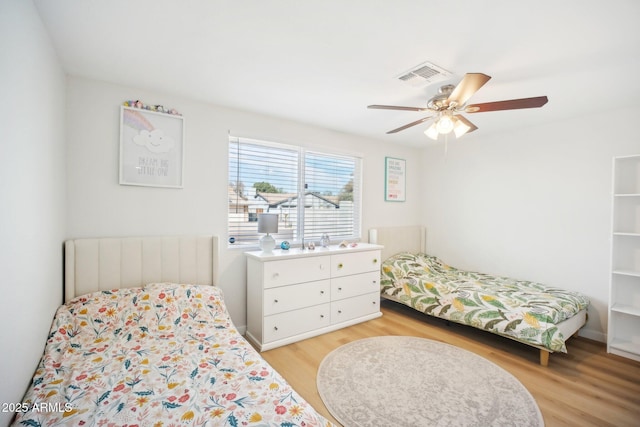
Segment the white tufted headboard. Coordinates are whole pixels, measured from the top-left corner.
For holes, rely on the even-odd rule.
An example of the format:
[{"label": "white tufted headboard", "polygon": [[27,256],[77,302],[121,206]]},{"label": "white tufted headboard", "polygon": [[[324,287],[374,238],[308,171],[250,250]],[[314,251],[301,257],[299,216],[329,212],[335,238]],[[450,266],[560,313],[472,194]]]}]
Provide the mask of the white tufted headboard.
[{"label": "white tufted headboard", "polygon": [[421,226],[392,226],[388,227],[378,227],[369,230],[369,243],[374,243],[385,246],[382,252],[382,259],[385,260],[398,253],[405,251],[415,253],[422,252],[426,252],[426,229]]},{"label": "white tufted headboard", "polygon": [[217,281],[218,238],[214,236],[160,236],[156,237],[90,238],[69,240],[65,241],[65,302],[84,294],[101,290],[136,287],[155,282],[168,282],[215,285]]}]

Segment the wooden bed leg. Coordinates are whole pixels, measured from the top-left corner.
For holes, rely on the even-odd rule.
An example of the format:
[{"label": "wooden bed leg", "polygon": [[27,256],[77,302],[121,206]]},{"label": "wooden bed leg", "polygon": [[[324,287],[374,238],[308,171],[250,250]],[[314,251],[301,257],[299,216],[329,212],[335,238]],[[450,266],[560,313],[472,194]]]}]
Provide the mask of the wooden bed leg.
[{"label": "wooden bed leg", "polygon": [[542,349],[540,349],[540,364],[543,366],[547,367],[549,362],[549,358],[550,352],[546,350]]}]

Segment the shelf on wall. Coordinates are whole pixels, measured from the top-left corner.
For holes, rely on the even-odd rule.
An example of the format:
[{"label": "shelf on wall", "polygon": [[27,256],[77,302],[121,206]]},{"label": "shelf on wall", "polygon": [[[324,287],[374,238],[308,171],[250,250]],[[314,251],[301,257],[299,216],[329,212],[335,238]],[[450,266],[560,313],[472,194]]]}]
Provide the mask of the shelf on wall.
[{"label": "shelf on wall", "polygon": [[[620,355],[633,358],[638,361],[638,356],[640,353],[640,343],[634,343],[634,342],[617,339],[614,339],[609,343],[610,349],[614,349],[622,351],[627,354],[618,354]],[[613,354],[617,352],[612,351]]]},{"label": "shelf on wall", "polygon": [[616,304],[612,305],[611,310],[615,312],[622,313],[635,316],[640,316],[640,308],[632,306],[633,305],[623,304]]},{"label": "shelf on wall", "polygon": [[617,269],[612,272],[613,274],[631,276],[640,277],[640,271],[624,269]]}]

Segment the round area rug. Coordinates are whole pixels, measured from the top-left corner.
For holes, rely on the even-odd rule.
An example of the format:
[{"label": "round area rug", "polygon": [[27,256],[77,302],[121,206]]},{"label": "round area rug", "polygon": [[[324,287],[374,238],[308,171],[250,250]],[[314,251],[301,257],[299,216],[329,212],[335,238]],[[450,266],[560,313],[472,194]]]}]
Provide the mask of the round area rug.
[{"label": "round area rug", "polygon": [[376,427],[441,426],[544,426],[544,421],[536,402],[529,392],[514,376],[495,364],[473,353],[445,343],[415,337],[397,336],[384,336],[358,340],[337,348],[325,357],[319,368],[317,376],[317,386],[319,393],[329,412],[345,427],[368,426]]}]

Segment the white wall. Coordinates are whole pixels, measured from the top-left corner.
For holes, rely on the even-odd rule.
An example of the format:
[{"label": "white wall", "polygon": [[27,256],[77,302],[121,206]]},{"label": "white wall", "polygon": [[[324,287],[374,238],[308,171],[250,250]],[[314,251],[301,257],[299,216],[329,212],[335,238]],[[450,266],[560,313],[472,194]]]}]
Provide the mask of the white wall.
[{"label": "white wall", "polygon": [[[278,119],[205,104],[165,94],[152,92],[69,76],[67,96],[68,158],[68,208],[67,213],[68,237],[211,233],[221,237],[220,286],[225,292],[228,307],[234,321],[239,328],[246,326],[246,262],[241,250],[226,250],[227,180],[228,134],[302,145],[363,155],[363,236],[370,227],[400,223],[420,224],[420,152],[414,149],[392,145]],[[139,99],[148,104],[161,104],[168,108],[174,108],[185,116],[185,145],[184,189],[151,188],[118,185],[118,176],[120,105],[127,99]],[[407,203],[384,202],[384,156],[407,158]]]},{"label": "white wall", "polygon": [[[475,137],[449,142],[447,156],[441,146],[431,147],[424,151],[423,197],[429,251],[454,266],[535,281],[582,292],[590,297],[589,321],[581,335],[602,341],[606,339],[610,252],[612,156],[640,153],[640,144],[633,126],[640,112],[640,107],[597,114],[502,134],[482,135],[482,128]],[[617,125],[605,128],[604,123]]]},{"label": "white wall", "polygon": [[[65,78],[37,12],[31,1],[10,0],[0,4],[0,123],[2,134],[0,146],[0,270],[3,276],[0,285],[0,347],[2,351],[0,366],[0,403],[20,402],[41,356],[54,312],[62,300],[62,243],[64,239],[65,179],[64,101],[65,91]],[[7,425],[14,414],[0,412],[0,425]]]}]

